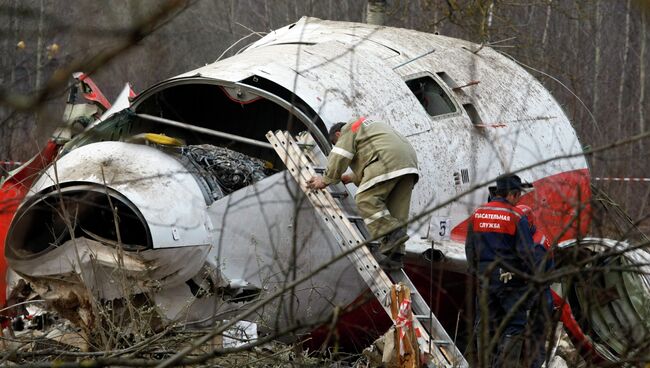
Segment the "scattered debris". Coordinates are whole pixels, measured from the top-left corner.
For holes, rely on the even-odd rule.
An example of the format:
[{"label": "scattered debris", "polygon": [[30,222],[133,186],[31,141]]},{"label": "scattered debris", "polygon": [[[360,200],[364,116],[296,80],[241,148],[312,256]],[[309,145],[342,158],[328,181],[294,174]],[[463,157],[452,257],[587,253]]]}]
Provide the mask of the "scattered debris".
[{"label": "scattered debris", "polygon": [[567,363],[562,357],[558,356],[554,356],[549,363],[548,362],[547,368],[567,368],[569,367]]},{"label": "scattered debris", "polygon": [[560,330],[561,336],[556,352],[556,354],[548,365],[548,368],[558,368],[569,367],[580,368],[585,367],[588,365],[571,342],[568,336],[564,330]]},{"label": "scattered debris", "polygon": [[[171,356],[193,339],[206,333],[203,329],[169,329],[149,336],[140,342],[134,343],[127,347],[99,350],[96,341],[89,341],[81,331],[66,320],[54,316],[50,316],[57,322],[42,329],[27,328],[14,334],[10,329],[6,329],[2,341],[6,343],[0,353],[0,360],[9,365],[17,364],[24,365],[45,361],[78,361],[82,359],[121,358],[151,360],[161,360]],[[352,354],[325,355],[302,350],[300,344],[285,344],[275,341],[268,342],[242,351],[238,349],[246,344],[258,342],[257,324],[246,321],[239,321],[236,325],[199,348],[194,355],[187,355],[189,360],[206,355],[213,355],[209,360],[214,366],[236,366],[245,361],[247,367],[283,367],[291,365],[322,367],[370,367],[368,360],[360,355]],[[191,364],[188,366],[204,366],[201,364]]]},{"label": "scattered debris", "polygon": [[395,339],[396,333],[394,325],[386,333],[376,340],[370,346],[363,350],[362,354],[368,359],[369,367],[395,367],[398,356],[395,343]]},{"label": "scattered debris", "polygon": [[257,330],[257,324],[252,322],[246,321],[239,321],[229,330],[224,333],[223,342],[223,347],[238,347],[253,342],[257,339],[258,335]]}]

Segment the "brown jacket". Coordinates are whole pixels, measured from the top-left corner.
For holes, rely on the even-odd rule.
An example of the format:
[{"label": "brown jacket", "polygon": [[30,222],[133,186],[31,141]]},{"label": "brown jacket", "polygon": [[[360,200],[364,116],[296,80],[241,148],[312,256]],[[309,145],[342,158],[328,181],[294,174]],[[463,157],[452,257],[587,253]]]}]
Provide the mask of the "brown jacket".
[{"label": "brown jacket", "polygon": [[324,180],[327,185],[338,183],[342,174],[350,167],[354,174],[355,183],[358,187],[357,193],[362,192],[378,183],[401,176],[411,174],[416,175],[416,183],[418,178],[417,156],[414,149],[406,139],[387,124],[364,118],[357,120],[342,127],[340,136],[336,144],[333,148],[328,158],[328,164],[324,176]]}]

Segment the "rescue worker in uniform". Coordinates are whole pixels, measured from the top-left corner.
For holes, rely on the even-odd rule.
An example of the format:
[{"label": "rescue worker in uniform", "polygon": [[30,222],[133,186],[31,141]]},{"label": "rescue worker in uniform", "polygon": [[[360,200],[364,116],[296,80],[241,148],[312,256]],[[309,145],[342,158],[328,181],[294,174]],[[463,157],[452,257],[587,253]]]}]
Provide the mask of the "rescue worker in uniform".
[{"label": "rescue worker in uniform", "polygon": [[[315,176],[308,180],[307,184],[310,189],[322,189],[329,185],[342,181],[346,184],[352,181],[357,187],[355,199],[358,210],[373,238],[381,239],[379,252],[384,256],[377,260],[384,269],[393,270],[402,268],[402,259],[405,253],[405,242],[409,239],[404,224],[408,219],[412,190],[419,177],[415,150],[406,139],[387,124],[362,117],[354,122],[334,124],[329,132],[329,138],[334,146],[328,158],[328,164],[323,176]],[[352,175],[343,175],[349,166],[352,171]]]},{"label": "rescue worker in uniform", "polygon": [[[493,367],[518,367],[523,343],[523,333],[527,323],[528,303],[524,300],[528,286],[523,275],[532,273],[541,261],[534,251],[534,245],[527,219],[515,205],[524,189],[532,186],[523,182],[517,175],[505,175],[498,178],[493,193],[492,200],[475,210],[470,218],[465,245],[466,256],[471,273],[475,275],[479,281],[476,315],[476,325],[478,326],[484,314],[487,327],[480,326],[489,330],[486,337],[479,331],[479,342],[484,345],[490,341],[481,341],[485,337],[491,340],[500,324],[505,323],[503,335],[495,337],[500,340],[491,363]],[[479,346],[479,353],[484,352],[485,346]],[[484,300],[487,305],[478,301]]]},{"label": "rescue worker in uniform", "polygon": [[[529,336],[526,340],[527,346],[528,367],[533,368],[540,368],[545,360],[546,352],[546,348],[545,343],[550,332],[549,330],[552,325],[554,308],[550,285],[540,285],[533,295],[529,308]],[[551,241],[536,225],[536,220],[532,208],[526,205],[520,204],[516,206],[526,217],[529,223],[530,230],[533,238],[534,250],[538,257],[546,261],[542,269],[537,269],[536,272],[548,272],[552,270],[554,266],[551,251]]]}]

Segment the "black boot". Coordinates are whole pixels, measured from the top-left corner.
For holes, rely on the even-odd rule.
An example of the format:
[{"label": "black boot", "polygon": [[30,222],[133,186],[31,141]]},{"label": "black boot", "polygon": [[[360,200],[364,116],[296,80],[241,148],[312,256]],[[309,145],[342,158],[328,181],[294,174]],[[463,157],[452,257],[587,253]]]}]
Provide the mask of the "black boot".
[{"label": "black boot", "polygon": [[403,255],[399,253],[393,253],[388,256],[385,256],[380,260],[378,262],[381,268],[385,271],[397,271],[403,267]]},{"label": "black boot", "polygon": [[407,241],[409,238],[404,228],[399,228],[394,230],[387,235],[386,236],[384,241],[387,246],[395,246],[403,243]]}]

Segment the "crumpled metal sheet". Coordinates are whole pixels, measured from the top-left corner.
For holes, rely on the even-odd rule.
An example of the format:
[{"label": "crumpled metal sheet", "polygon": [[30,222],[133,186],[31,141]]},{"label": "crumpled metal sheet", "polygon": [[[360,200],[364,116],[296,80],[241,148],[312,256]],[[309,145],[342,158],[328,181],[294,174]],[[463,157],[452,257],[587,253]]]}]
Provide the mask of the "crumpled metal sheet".
[{"label": "crumpled metal sheet", "polygon": [[[203,178],[207,181],[212,191],[215,200],[244,187],[252,184],[268,176],[267,170],[263,161],[226,148],[205,144],[201,145],[190,145],[181,149],[181,154],[189,158],[201,169]],[[221,194],[217,193],[222,190]]]},{"label": "crumpled metal sheet", "polygon": [[[117,275],[112,275],[112,271],[117,268],[121,269],[124,275],[135,289],[140,289],[145,287],[142,281],[150,270],[146,260],[141,255],[125,252],[119,252],[96,241],[84,238],[74,238],[44,254],[27,260],[16,260],[12,262],[12,268],[34,283],[35,280],[41,280],[45,286],[53,279],[63,280],[70,284],[79,284],[96,296],[108,299],[112,299],[122,296],[123,289],[114,279]],[[46,297],[47,292],[40,292],[41,296]],[[53,288],[45,287],[47,291]]]},{"label": "crumpled metal sheet", "polygon": [[[178,288],[187,289],[185,281],[199,275],[199,282],[205,280],[207,285],[212,286],[206,291],[213,295],[215,287],[224,287],[229,282],[221,280],[219,271],[211,268],[201,269],[205,263],[209,246],[198,246],[148,250],[137,252],[125,252],[118,248],[107,246],[97,241],[85,238],[75,238],[51,250],[31,259],[12,261],[12,268],[28,281],[32,287],[47,303],[49,309],[56,310],[59,314],[87,331],[92,331],[99,317],[95,306],[100,300],[108,301],[141,294],[169,296]],[[170,320],[175,320],[182,311],[184,317],[197,319],[204,318],[215,310],[216,297],[206,298],[188,311],[193,298],[191,293],[186,293],[187,301],[174,300],[179,306],[171,312],[161,309],[160,314]],[[197,270],[205,271],[197,274]],[[186,261],[178,262],[179,258]]]}]

